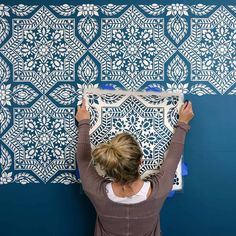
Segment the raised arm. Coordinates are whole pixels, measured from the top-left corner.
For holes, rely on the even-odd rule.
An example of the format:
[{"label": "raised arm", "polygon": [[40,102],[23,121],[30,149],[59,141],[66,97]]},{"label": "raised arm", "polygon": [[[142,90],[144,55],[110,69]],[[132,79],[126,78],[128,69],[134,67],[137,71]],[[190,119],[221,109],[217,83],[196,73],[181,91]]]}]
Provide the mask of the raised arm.
[{"label": "raised arm", "polygon": [[186,134],[190,127],[188,124],[189,122],[193,117],[194,116],[191,102],[187,102],[181,107],[179,115],[179,120],[174,134],[171,141],[170,145],[168,149],[168,152],[160,170],[160,173],[156,176],[156,180],[158,183],[158,195],[160,198],[166,196],[172,188],[173,185],[173,181],[178,164],[182,155],[185,141],[185,138]]},{"label": "raised arm", "polygon": [[81,181],[83,186],[83,189],[87,192],[95,192],[99,190],[97,188],[99,184],[98,182],[103,180],[103,178],[97,174],[96,170],[92,164],[90,164],[91,158],[91,149],[89,132],[90,126],[90,115],[86,108],[85,101],[86,100],[83,100],[82,105],[78,107],[78,112],[77,110],[76,118],[79,123],[78,135],[77,152],[77,161],[79,169]]}]

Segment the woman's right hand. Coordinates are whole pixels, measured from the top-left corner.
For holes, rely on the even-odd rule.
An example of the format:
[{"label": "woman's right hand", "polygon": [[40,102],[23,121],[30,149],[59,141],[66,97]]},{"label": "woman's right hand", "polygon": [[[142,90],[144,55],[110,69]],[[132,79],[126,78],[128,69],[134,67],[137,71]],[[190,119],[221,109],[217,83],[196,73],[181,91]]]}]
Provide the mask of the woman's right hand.
[{"label": "woman's right hand", "polygon": [[179,122],[183,122],[187,124],[191,121],[194,116],[194,114],[192,108],[192,103],[189,101],[188,101],[184,103],[181,108],[179,114]]},{"label": "woman's right hand", "polygon": [[76,116],[76,119],[78,122],[85,119],[90,119],[90,114],[86,107],[86,102],[84,98],[83,97],[82,104],[78,106],[78,108],[75,118]]}]

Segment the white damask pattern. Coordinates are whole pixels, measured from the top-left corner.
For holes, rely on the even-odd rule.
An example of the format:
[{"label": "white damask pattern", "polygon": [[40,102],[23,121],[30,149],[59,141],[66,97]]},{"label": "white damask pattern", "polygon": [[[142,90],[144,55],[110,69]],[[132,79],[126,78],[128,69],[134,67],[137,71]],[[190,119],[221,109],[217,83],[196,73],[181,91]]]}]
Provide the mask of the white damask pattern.
[{"label": "white damask pattern", "polygon": [[161,18],[146,18],[136,7],[132,6],[119,18],[107,18],[102,20],[101,31],[101,37],[90,47],[90,51],[101,63],[102,69],[101,76],[101,80],[108,81],[118,81],[125,87],[131,89],[138,89],[147,81],[160,81],[164,79],[163,74],[163,66],[165,62],[176,50],[175,46],[171,44],[164,34],[164,20]]},{"label": "white damask pattern", "polygon": [[46,7],[42,7],[29,19],[17,19],[13,20],[13,36],[0,50],[14,65],[14,81],[29,81],[35,85],[38,89],[44,93],[58,81],[74,81],[74,65],[77,61],[84,53],[86,49],[83,45],[74,35],[74,19],[57,19]]},{"label": "white damask pattern", "polygon": [[10,122],[11,116],[9,109],[12,105],[11,99],[15,104],[20,105],[26,105],[30,103],[38,96],[37,92],[27,85],[18,85],[12,88],[11,90],[11,85],[9,81],[10,75],[10,70],[7,64],[0,58],[0,124],[1,122],[0,130],[0,134],[3,132]]},{"label": "white damask pattern", "polygon": [[191,62],[191,79],[194,81],[206,81],[212,84],[217,89],[220,94],[224,94],[236,81],[236,49],[235,51],[236,43],[236,19],[225,7],[221,6],[218,10],[213,13],[209,18],[195,18],[191,19],[191,36],[180,48],[180,50],[185,57]]},{"label": "white damask pattern", "polygon": [[75,159],[74,159],[76,144],[76,134],[74,124],[74,109],[64,108],[58,108],[45,97],[43,97],[36,102],[32,108],[14,109],[14,123],[11,129],[4,135],[2,139],[11,149],[14,153],[15,161],[14,165],[16,170],[32,170],[42,181],[46,182],[60,170],[75,170]]},{"label": "white damask pattern", "polygon": [[[147,177],[151,174],[157,172],[162,163],[173,133],[176,122],[176,116],[183,101],[183,97],[178,95],[171,95],[142,92],[130,92],[110,91],[94,89],[85,89],[85,97],[88,102],[89,108],[92,114],[97,114],[92,116],[90,133],[91,137],[91,142],[94,146],[100,143],[106,142],[108,141],[117,134],[123,132],[129,132],[138,140],[142,148],[144,155],[144,162],[140,169],[140,173],[143,178]],[[179,165],[173,189],[176,190],[182,188],[181,165],[180,163]],[[95,166],[101,175],[106,174],[100,170],[98,165]]]},{"label": "white damask pattern", "polygon": [[[142,5],[117,5],[113,4],[101,5],[90,4],[41,6],[20,4],[11,6],[0,3],[0,154],[0,184],[15,183],[59,183],[68,184],[78,182],[79,178],[75,171],[76,122],[72,116],[86,89],[94,89],[101,87],[118,90],[141,91],[157,91],[178,92],[188,95],[236,95],[236,89],[236,49],[236,6],[224,6],[197,4],[191,5],[176,3],[165,5],[158,4]],[[122,109],[117,107],[117,113],[112,110],[113,117],[108,118],[115,124],[113,132],[117,132],[122,129],[135,131],[138,139],[151,144],[143,147],[145,154],[149,159],[153,155],[158,159],[164,152],[169,129],[172,133],[173,126],[177,119],[176,108],[169,106],[177,101],[172,97],[166,114],[164,108],[154,108],[152,99],[141,102],[132,98],[121,106],[125,110],[130,107],[130,113],[123,114]],[[158,113],[160,138],[152,135],[157,129],[156,124],[151,122],[150,118],[143,118],[147,106],[150,114]],[[96,124],[99,115],[98,110],[91,107],[92,125]],[[147,162],[147,158],[143,170],[150,169],[157,165],[158,161]],[[97,106],[100,102],[99,97],[91,96],[88,102]],[[109,97],[107,104],[113,105],[117,96]],[[152,138],[160,144],[160,148],[155,150]],[[131,102],[138,105],[129,106]],[[142,107],[143,113],[137,108]],[[167,119],[162,123],[163,116]]]}]

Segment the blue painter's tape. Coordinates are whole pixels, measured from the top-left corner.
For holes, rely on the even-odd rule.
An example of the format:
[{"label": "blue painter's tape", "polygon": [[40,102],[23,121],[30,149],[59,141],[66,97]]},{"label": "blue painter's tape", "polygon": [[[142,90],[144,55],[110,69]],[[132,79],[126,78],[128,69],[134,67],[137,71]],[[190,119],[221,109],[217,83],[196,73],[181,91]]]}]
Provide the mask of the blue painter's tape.
[{"label": "blue painter's tape", "polygon": [[98,87],[100,87],[100,89],[109,90],[115,90],[115,89],[112,85],[108,84],[102,84]]},{"label": "blue painter's tape", "polygon": [[170,191],[167,197],[170,198],[171,198],[175,195],[175,191]]},{"label": "blue painter's tape", "polygon": [[76,171],[75,175],[76,173],[76,178],[79,179],[80,179],[80,175],[78,167],[77,166]]},{"label": "blue painter's tape", "polygon": [[186,163],[182,162],[182,176],[187,176],[188,174],[188,167]]},{"label": "blue painter's tape", "polygon": [[162,92],[162,90],[160,88],[156,87],[147,87],[146,90],[147,92],[151,91],[156,92]]}]

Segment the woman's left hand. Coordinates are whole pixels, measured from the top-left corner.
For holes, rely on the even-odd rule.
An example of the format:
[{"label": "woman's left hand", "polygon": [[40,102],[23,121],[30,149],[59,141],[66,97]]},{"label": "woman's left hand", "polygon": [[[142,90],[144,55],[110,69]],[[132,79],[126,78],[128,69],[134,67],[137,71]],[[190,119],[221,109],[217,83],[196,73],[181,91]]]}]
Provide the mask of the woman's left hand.
[{"label": "woman's left hand", "polygon": [[86,102],[84,98],[83,97],[82,104],[78,106],[78,109],[76,115],[76,119],[78,122],[85,119],[90,119],[90,114],[87,109],[86,106]]},{"label": "woman's left hand", "polygon": [[187,124],[191,121],[194,116],[193,109],[192,110],[192,105],[191,101],[187,101],[189,102],[185,102],[182,106],[179,113],[179,121],[182,122],[186,123]]}]

